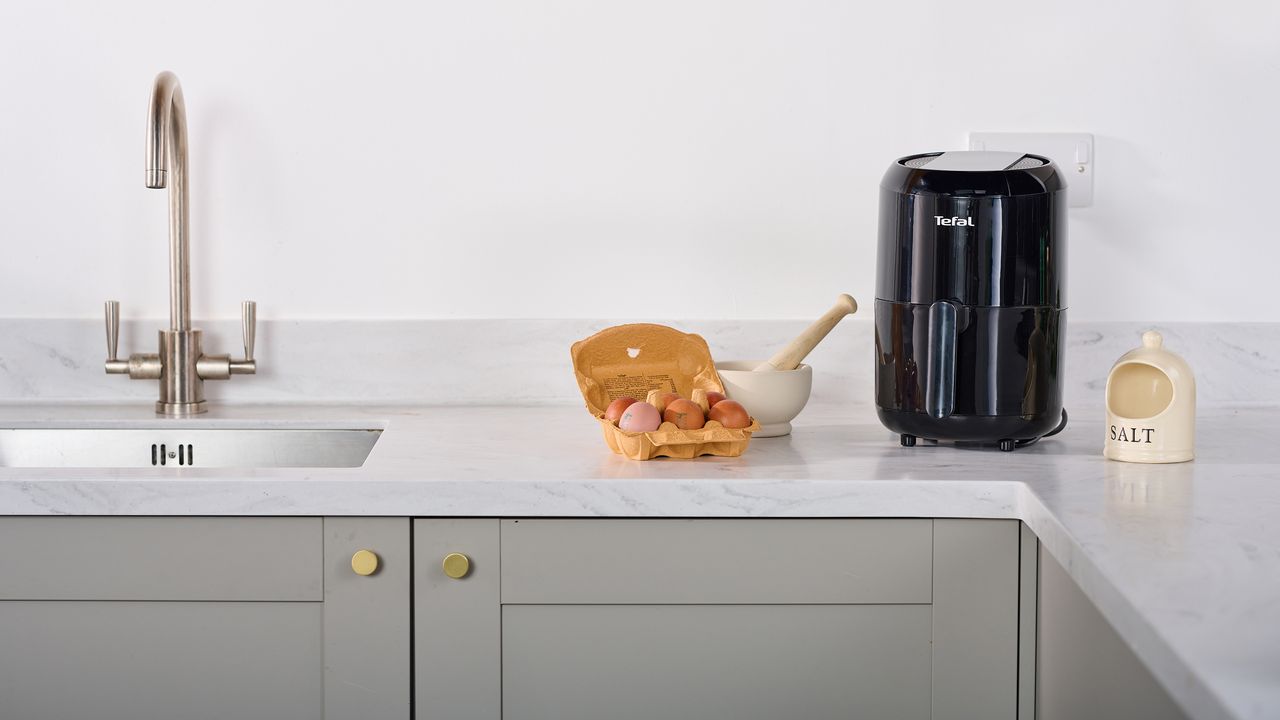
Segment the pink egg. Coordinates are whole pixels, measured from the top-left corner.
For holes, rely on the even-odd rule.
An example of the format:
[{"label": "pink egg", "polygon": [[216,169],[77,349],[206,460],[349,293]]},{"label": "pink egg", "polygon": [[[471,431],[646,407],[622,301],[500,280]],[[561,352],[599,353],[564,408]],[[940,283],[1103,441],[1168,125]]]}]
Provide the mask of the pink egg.
[{"label": "pink egg", "polygon": [[646,402],[635,402],[626,408],[619,421],[619,426],[622,430],[630,432],[646,432],[656,430],[661,423],[662,418],[657,408]]}]

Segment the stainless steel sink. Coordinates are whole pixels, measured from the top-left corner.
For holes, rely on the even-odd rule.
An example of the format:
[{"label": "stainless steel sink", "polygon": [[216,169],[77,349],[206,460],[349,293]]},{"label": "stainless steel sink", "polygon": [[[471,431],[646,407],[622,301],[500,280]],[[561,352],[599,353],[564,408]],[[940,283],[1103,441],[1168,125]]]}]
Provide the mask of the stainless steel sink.
[{"label": "stainless steel sink", "polygon": [[381,434],[380,429],[310,429],[274,428],[240,429],[207,428],[189,429],[167,428],[0,428],[0,467],[68,467],[135,468],[154,467],[177,468],[194,467],[255,468],[278,467],[323,467],[346,468],[362,466]]}]

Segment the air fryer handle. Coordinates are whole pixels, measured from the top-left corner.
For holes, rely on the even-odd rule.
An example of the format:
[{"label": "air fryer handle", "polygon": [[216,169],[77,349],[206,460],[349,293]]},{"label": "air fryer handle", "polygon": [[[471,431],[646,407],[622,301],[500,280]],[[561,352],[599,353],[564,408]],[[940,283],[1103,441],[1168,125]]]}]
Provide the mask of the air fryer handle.
[{"label": "air fryer handle", "polygon": [[930,306],[929,315],[928,348],[925,391],[926,409],[929,415],[939,419],[950,416],[954,410],[955,400],[956,359],[959,310],[955,303],[947,301],[936,301]]}]

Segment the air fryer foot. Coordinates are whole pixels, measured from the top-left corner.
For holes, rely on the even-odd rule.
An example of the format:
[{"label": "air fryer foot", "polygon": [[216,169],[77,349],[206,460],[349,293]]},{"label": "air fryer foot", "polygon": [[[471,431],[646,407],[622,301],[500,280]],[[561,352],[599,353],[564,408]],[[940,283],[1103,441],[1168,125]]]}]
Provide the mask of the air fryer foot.
[{"label": "air fryer foot", "polygon": [[1016,441],[1012,439],[1003,439],[999,441],[999,449],[1004,452],[1012,452],[1018,445]]},{"label": "air fryer foot", "polygon": [[900,437],[900,442],[903,447],[914,447],[917,441],[917,437],[909,434],[902,434]]}]

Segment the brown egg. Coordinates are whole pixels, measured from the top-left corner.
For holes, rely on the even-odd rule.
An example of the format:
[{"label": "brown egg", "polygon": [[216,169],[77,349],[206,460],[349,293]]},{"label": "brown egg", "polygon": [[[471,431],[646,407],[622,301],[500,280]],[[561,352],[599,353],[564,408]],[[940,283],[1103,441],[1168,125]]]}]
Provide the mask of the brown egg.
[{"label": "brown egg", "polygon": [[707,392],[707,398],[709,406],[713,407],[718,403],[727,399],[723,393],[712,391]]},{"label": "brown egg", "polygon": [[678,393],[672,392],[662,394],[659,400],[660,404],[657,406],[661,409],[669,406],[676,400],[682,399]]},{"label": "brown egg", "polygon": [[611,422],[617,422],[621,417],[626,408],[638,400],[631,397],[622,397],[611,402],[604,413],[604,418]]},{"label": "brown egg", "polygon": [[620,429],[630,432],[647,432],[655,430],[659,427],[663,419],[655,407],[645,402],[635,402],[628,406],[623,413],[619,421]]},{"label": "brown egg", "polygon": [[717,403],[711,410],[709,414],[709,419],[717,422],[726,428],[736,429],[745,428],[751,425],[751,419],[745,408],[737,401],[725,399]]},{"label": "brown egg", "polygon": [[710,410],[710,404],[708,401],[708,394],[707,390],[700,388],[695,388],[691,394],[691,400],[701,408],[704,414]]},{"label": "brown egg", "polygon": [[675,424],[677,428],[684,430],[694,430],[702,428],[705,423],[705,417],[700,407],[689,399],[677,398],[668,404],[663,414],[663,421]]}]

